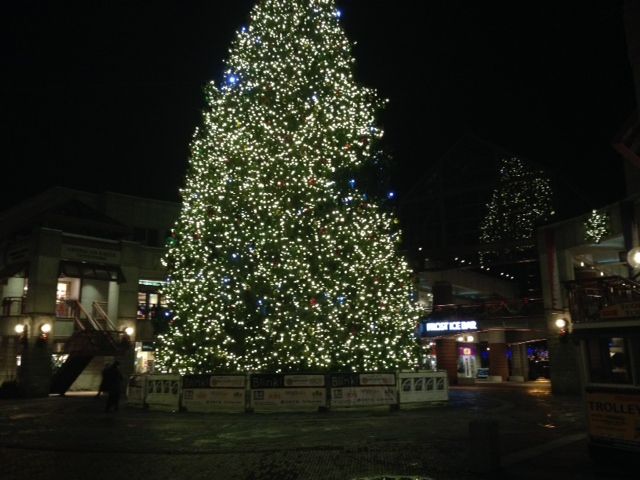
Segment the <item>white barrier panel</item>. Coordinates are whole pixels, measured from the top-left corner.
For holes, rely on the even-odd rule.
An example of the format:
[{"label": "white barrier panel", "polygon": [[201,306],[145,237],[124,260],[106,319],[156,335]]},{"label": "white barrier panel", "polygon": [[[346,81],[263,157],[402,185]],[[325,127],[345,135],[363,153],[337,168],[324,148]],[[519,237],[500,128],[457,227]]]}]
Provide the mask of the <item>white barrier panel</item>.
[{"label": "white barrier panel", "polygon": [[326,406],[325,375],[317,375],[252,374],[250,378],[250,407],[255,411],[314,411]]},{"label": "white barrier panel", "polygon": [[424,371],[422,372],[400,372],[398,375],[398,387],[400,404],[420,402],[448,401],[448,385],[446,372],[442,371]]},{"label": "white barrier panel", "polygon": [[180,407],[181,379],[180,375],[166,374],[154,374],[146,376],[146,403],[149,409],[153,410],[178,411]]},{"label": "white barrier panel", "polygon": [[371,406],[393,405],[397,404],[397,400],[396,377],[394,373],[376,373],[366,374],[349,373],[345,374],[330,374],[330,407],[348,407]]},{"label": "white barrier panel", "polygon": [[127,387],[127,404],[134,407],[138,407],[142,408],[145,404],[145,389],[146,377],[143,375],[132,375],[129,379]]},{"label": "white barrier panel", "polygon": [[187,375],[182,378],[182,406],[186,411],[207,413],[216,412],[244,412],[246,403],[246,375]]}]

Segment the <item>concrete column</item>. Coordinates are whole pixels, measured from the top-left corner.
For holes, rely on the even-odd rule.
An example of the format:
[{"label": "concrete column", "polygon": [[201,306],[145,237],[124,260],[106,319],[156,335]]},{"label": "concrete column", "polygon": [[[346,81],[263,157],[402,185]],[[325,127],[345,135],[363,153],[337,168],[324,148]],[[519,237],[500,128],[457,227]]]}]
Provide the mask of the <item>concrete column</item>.
[{"label": "concrete column", "polygon": [[21,363],[17,370],[17,379],[21,389],[25,396],[30,397],[45,397],[49,395],[50,389],[52,372],[51,363],[51,349],[49,340],[43,341],[37,336],[30,336],[20,349]]},{"label": "concrete column", "polygon": [[489,376],[500,376],[504,382],[508,379],[509,373],[507,355],[507,345],[504,343],[489,343],[490,352],[489,359]]},{"label": "concrete column", "polygon": [[[121,268],[126,280],[127,281],[118,285],[118,304],[117,308],[118,314],[116,325],[119,330],[123,330],[128,327],[136,328],[137,322],[139,278],[140,273],[139,264],[140,257],[139,244],[128,242],[122,242],[121,247],[122,256],[121,264]],[[126,379],[133,374],[135,366],[135,342],[139,333],[135,331],[131,339],[131,348],[125,353],[118,358],[122,375]]]},{"label": "concrete column", "polygon": [[44,228],[34,231],[31,244],[27,295],[25,301],[25,312],[33,314],[46,314],[55,315],[56,296],[61,246],[61,231]]},{"label": "concrete column", "polygon": [[6,336],[0,336],[0,384],[6,381],[15,380],[17,371],[16,361],[16,357],[18,353],[17,348],[17,336],[8,335]]},{"label": "concrete column", "polygon": [[108,308],[107,313],[110,319],[113,321],[118,318],[119,291],[119,286],[117,282],[112,281],[109,282],[108,299]]},{"label": "concrete column", "polygon": [[[624,5],[624,14],[623,18],[625,27],[627,48],[629,62],[633,76],[636,98],[636,107],[640,109],[640,34],[638,27],[640,20],[640,3],[636,0],[625,0]],[[629,159],[624,161],[627,196],[640,192],[640,168]]]},{"label": "concrete column", "polygon": [[571,340],[563,340],[562,342],[557,334],[551,334],[548,339],[550,374],[552,394],[579,394],[582,392],[581,383],[581,375],[579,365],[579,358],[580,354],[578,346],[574,344]]},{"label": "concrete column", "polygon": [[451,385],[457,385],[458,354],[457,343],[455,339],[438,339],[436,342],[437,369],[446,370],[450,386]]},{"label": "concrete column", "polygon": [[[22,297],[24,292],[25,279],[21,277],[12,277],[8,278],[6,284],[2,288],[2,297]],[[19,311],[15,313],[20,313]],[[14,314],[14,312],[11,313]]]},{"label": "concrete column", "polygon": [[524,381],[528,380],[529,373],[527,352],[527,348],[526,344],[518,344],[516,345],[512,345],[512,373],[508,380],[513,381]]},{"label": "concrete column", "polygon": [[138,305],[139,273],[138,260],[139,254],[138,249],[140,248],[138,244],[127,242],[122,242],[121,250],[122,254],[121,268],[125,277],[126,282],[119,284],[118,321],[123,327],[130,326],[135,327],[136,322]]}]

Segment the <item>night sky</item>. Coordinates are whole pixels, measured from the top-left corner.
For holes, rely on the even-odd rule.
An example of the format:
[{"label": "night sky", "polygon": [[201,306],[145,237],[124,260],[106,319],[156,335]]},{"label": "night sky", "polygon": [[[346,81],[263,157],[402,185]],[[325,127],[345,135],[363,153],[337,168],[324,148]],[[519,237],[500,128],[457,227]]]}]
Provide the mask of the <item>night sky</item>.
[{"label": "night sky", "polygon": [[[595,207],[621,197],[621,160],[611,147],[611,140],[635,107],[630,68],[628,64],[622,20],[622,2],[609,0],[557,2],[546,1],[338,0],[348,37],[356,42],[357,78],[391,101],[381,118],[386,132],[386,150],[394,157],[394,167],[388,172],[400,197],[466,132],[541,164],[573,185]],[[0,200],[4,208],[56,184],[100,193],[105,190],[176,201],[187,163],[189,140],[204,108],[203,86],[210,80],[221,81],[223,61],[235,30],[246,24],[253,0],[170,1],[10,2],[3,6],[3,64],[1,108],[3,185]]]}]

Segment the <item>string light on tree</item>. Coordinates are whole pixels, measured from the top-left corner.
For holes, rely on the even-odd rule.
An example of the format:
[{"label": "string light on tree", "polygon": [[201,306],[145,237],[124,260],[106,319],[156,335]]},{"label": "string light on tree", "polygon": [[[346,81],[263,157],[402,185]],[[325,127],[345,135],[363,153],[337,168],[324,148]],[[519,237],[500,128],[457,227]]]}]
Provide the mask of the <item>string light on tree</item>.
[{"label": "string light on tree", "polygon": [[238,32],[233,42],[220,89],[211,83],[207,90],[208,107],[191,143],[191,159],[182,195],[182,209],[164,259],[170,276],[166,290],[175,316],[168,333],[160,337],[157,358],[160,370],[181,373],[245,371],[370,371],[414,366],[419,352],[413,329],[421,313],[413,300],[411,273],[405,260],[396,252],[401,237],[394,218],[364,194],[355,180],[359,171],[373,160],[374,146],[383,134],[374,119],[384,102],[354,81],[351,46],[343,31],[333,0],[263,0],[253,8],[249,25]]},{"label": "string light on tree", "polygon": [[608,213],[603,211],[599,212],[594,209],[591,214],[584,223],[585,229],[585,237],[586,241],[598,244],[606,237],[610,234],[610,221]]},{"label": "string light on tree", "polygon": [[[500,175],[497,186],[493,191],[491,199],[487,207],[487,213],[480,225],[480,241],[485,244],[508,243],[519,243],[513,250],[523,251],[535,245],[534,235],[536,224],[550,218],[554,213],[552,205],[552,190],[548,178],[540,171],[533,170],[522,160],[516,157],[512,157],[501,160]],[[484,251],[479,253],[481,264],[485,264],[501,253],[511,252]]]}]

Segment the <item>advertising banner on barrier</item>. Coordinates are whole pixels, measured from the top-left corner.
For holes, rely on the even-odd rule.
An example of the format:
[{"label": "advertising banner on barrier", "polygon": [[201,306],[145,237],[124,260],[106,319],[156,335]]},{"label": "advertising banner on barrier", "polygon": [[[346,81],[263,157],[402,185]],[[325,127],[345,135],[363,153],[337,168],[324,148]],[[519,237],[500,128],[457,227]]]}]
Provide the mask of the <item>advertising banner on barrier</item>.
[{"label": "advertising banner on barrier", "polygon": [[330,407],[339,407],[376,406],[397,404],[397,396],[396,377],[394,373],[369,373],[365,374],[349,373],[343,374],[329,374],[330,398]]},{"label": "advertising banner on barrier", "polygon": [[255,374],[250,376],[250,407],[256,411],[290,411],[315,410],[326,405],[325,376],[310,374],[306,375],[266,374]]},{"label": "advertising banner on barrier", "polygon": [[398,374],[398,382],[399,400],[401,404],[406,403],[423,402],[448,401],[448,388],[446,372],[428,371],[423,372],[402,372]]},{"label": "advertising banner on barrier", "polygon": [[145,400],[145,389],[146,377],[143,375],[132,375],[129,379],[127,386],[127,404],[131,406],[138,407],[143,407]]},{"label": "advertising banner on barrier", "polygon": [[216,412],[245,412],[246,375],[185,375],[182,380],[182,405],[186,411],[207,413]]},{"label": "advertising banner on barrier", "polygon": [[150,410],[161,410],[178,411],[180,407],[181,379],[180,375],[166,374],[153,374],[146,376],[146,403]]}]

